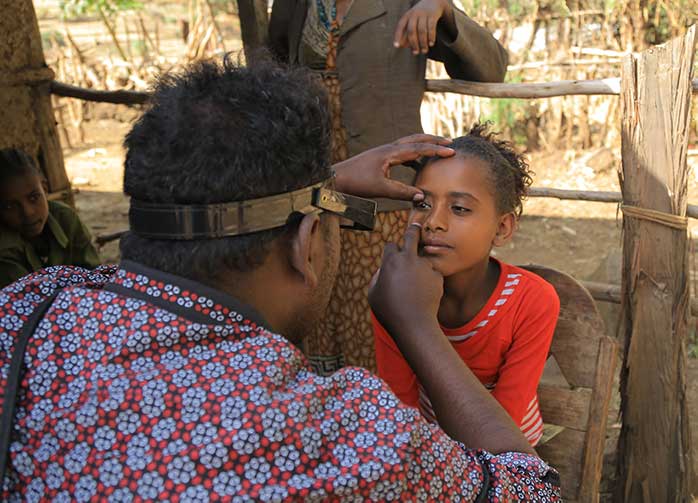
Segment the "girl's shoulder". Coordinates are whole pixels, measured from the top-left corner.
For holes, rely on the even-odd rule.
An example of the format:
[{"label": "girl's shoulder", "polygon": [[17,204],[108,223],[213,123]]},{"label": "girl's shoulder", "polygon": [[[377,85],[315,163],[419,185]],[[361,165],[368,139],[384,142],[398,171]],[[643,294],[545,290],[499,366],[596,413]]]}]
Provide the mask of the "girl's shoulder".
[{"label": "girl's shoulder", "polygon": [[520,299],[532,301],[538,304],[548,302],[559,304],[558,296],[554,287],[547,281],[535,273],[524,268],[507,263],[502,261],[498,261],[500,266],[500,279],[503,284],[505,289],[512,289],[512,295],[516,290]]}]

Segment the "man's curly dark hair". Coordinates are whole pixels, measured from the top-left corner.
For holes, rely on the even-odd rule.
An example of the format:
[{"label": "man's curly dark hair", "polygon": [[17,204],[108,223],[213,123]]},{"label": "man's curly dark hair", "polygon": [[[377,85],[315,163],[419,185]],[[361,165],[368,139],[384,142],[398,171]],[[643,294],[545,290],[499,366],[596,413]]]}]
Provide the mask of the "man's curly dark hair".
[{"label": "man's curly dark hair", "polygon": [[[510,142],[498,139],[498,133],[489,130],[490,123],[475,123],[466,135],[453,139],[452,143],[448,146],[456,151],[456,155],[475,157],[485,162],[489,168],[488,177],[492,185],[493,194],[500,214],[512,212],[519,218],[522,213],[524,200],[531,184],[533,175],[524,156],[516,151],[515,147]],[[441,158],[436,157],[423,160],[418,167],[418,171],[431,162]]]},{"label": "man's curly dark hair", "polygon": [[[157,82],[149,107],[125,138],[126,155],[123,191],[141,201],[185,204],[230,202],[251,199],[294,190],[330,177],[330,126],[325,93],[304,70],[282,66],[266,58],[258,58],[251,67],[238,66],[228,55],[220,65],[210,61],[195,63],[182,72],[166,75]],[[270,243],[284,232],[283,227],[249,235],[197,241],[152,240],[128,233],[121,239],[121,257],[170,273],[192,278],[213,278],[223,269],[249,271],[262,263],[268,252]]]}]

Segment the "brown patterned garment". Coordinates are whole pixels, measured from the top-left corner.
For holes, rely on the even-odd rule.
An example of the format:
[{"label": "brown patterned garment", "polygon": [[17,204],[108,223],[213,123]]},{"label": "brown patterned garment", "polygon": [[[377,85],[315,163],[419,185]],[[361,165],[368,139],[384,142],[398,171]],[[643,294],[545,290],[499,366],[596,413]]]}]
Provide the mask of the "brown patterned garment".
[{"label": "brown patterned garment", "polygon": [[[409,211],[394,211],[378,213],[374,232],[342,230],[342,243],[340,263],[337,278],[328,308],[323,319],[314,332],[306,338],[304,350],[316,372],[327,376],[345,365],[361,366],[372,371],[376,371],[373,334],[367,297],[369,280],[379,268],[385,243],[401,241],[406,227]],[[339,37],[339,25],[334,15],[327,37],[327,52],[324,71],[317,72],[328,92],[332,124],[332,162],[337,163],[347,158],[347,135],[341,120],[340,84],[336,70],[336,56]],[[324,17],[309,15],[310,20]]]}]

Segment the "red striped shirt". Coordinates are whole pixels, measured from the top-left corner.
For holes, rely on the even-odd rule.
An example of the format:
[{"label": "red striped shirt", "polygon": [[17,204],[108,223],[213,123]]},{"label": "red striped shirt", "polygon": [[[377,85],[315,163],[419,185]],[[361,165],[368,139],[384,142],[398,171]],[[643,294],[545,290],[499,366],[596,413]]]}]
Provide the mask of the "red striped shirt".
[{"label": "red striped shirt", "polygon": [[[519,426],[531,445],[536,445],[542,436],[543,422],[540,414],[536,392],[548,354],[559,311],[559,300],[553,287],[537,275],[525,270],[499,261],[500,273],[498,283],[486,304],[476,316],[462,327],[451,329],[442,326],[443,331],[465,363],[505,409]],[[378,372],[403,402],[419,408],[426,418],[435,422],[436,418],[429,398],[388,333],[373,316]]]}]

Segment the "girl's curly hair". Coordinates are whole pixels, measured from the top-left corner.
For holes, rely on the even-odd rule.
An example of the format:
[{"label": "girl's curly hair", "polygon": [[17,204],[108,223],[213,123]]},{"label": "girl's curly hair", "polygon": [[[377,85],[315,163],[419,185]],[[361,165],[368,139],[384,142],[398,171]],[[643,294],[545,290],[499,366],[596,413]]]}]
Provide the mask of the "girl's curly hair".
[{"label": "girl's curly hair", "polygon": [[[523,209],[522,203],[532,182],[532,173],[524,156],[516,151],[512,143],[497,138],[498,133],[489,130],[490,123],[475,123],[466,135],[454,139],[449,147],[454,149],[457,155],[475,157],[485,162],[489,168],[488,177],[492,183],[492,187],[498,210],[501,214],[512,212],[519,218]],[[430,158],[421,163],[421,169],[431,162],[439,158]]]}]

